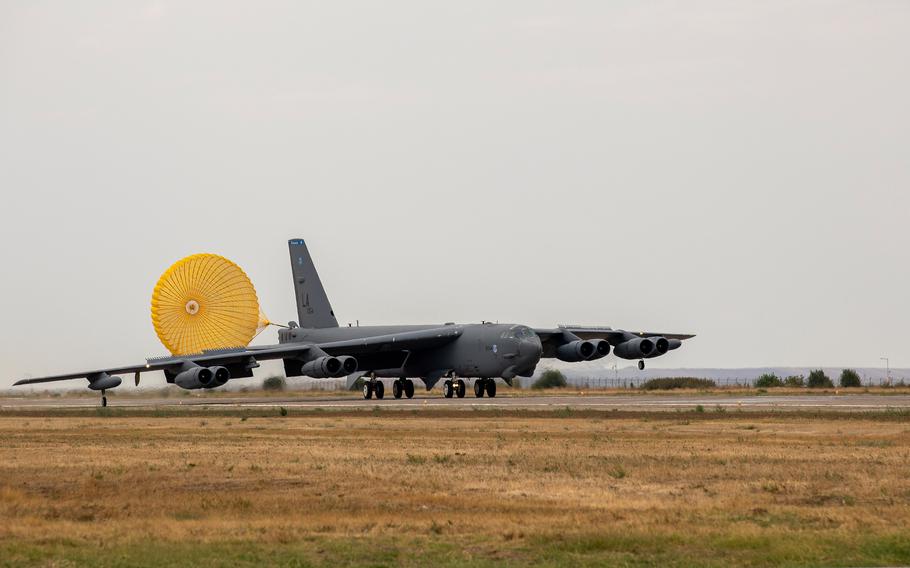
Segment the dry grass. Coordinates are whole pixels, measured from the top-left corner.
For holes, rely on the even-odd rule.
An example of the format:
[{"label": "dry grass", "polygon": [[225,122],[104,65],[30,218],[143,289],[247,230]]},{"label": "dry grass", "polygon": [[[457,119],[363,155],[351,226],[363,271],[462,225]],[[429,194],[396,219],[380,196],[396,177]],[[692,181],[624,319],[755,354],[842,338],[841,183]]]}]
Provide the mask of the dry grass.
[{"label": "dry grass", "polygon": [[150,564],[191,562],[212,565],[245,563],[336,564],[586,563],[657,564],[853,564],[910,562],[910,545],[904,536],[910,523],[910,425],[903,419],[774,417],[664,414],[629,418],[619,413],[536,416],[472,413],[456,416],[378,412],[370,415],[263,417],[0,417],[0,557],[14,564]]}]

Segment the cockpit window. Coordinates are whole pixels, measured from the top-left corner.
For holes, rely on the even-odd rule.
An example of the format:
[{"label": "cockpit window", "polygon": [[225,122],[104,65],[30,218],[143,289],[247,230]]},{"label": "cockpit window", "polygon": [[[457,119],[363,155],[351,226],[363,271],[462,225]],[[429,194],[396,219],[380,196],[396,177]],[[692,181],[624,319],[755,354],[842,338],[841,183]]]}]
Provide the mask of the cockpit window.
[{"label": "cockpit window", "polygon": [[502,338],[507,339],[521,339],[533,337],[535,335],[533,331],[529,328],[525,326],[517,325],[502,333]]}]

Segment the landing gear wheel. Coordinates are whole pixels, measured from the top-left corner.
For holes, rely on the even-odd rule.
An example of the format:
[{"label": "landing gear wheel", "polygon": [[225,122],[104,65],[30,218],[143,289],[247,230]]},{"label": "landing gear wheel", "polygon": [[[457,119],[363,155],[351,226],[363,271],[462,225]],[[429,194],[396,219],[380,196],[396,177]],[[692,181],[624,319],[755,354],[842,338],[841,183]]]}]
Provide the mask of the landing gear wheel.
[{"label": "landing gear wheel", "polygon": [[454,394],[453,389],[453,385],[451,381],[447,379],[443,386],[443,394],[445,398],[452,398],[453,394]]},{"label": "landing gear wheel", "polygon": [[496,383],[494,379],[490,379],[486,381],[486,393],[489,398],[494,398],[496,395]]},{"label": "landing gear wheel", "polygon": [[413,381],[408,379],[404,381],[404,393],[407,398],[410,399],[414,396],[414,385]]},{"label": "landing gear wheel", "polygon": [[375,397],[381,400],[384,396],[384,384],[380,381],[376,381],[374,387]]},{"label": "landing gear wheel", "polygon": [[369,381],[365,381],[363,387],[363,398],[367,400],[372,399],[373,395],[373,384]]},{"label": "landing gear wheel", "polygon": [[644,370],[645,368],[645,364],[644,360],[640,360],[638,363],[638,366],[639,370]]},{"label": "landing gear wheel", "polygon": [[484,395],[485,388],[484,384],[484,380],[479,379],[474,382],[474,393],[476,398],[482,398]]},{"label": "landing gear wheel", "polygon": [[455,393],[458,398],[464,398],[466,391],[466,385],[463,379],[459,379],[455,381]]},{"label": "landing gear wheel", "polygon": [[402,385],[403,381],[397,380],[393,382],[392,392],[395,399],[400,399],[403,393],[403,389]]}]

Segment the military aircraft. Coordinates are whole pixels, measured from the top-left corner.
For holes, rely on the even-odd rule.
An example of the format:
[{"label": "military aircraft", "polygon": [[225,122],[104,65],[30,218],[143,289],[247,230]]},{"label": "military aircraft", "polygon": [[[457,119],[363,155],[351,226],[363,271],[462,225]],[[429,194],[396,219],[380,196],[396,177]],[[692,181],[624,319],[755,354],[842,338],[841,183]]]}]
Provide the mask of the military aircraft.
[{"label": "military aircraft", "polygon": [[443,379],[443,397],[465,397],[468,379],[472,379],[475,397],[496,397],[497,377],[511,385],[513,378],[532,376],[541,358],[554,358],[568,362],[590,361],[605,357],[612,351],[619,358],[638,361],[639,369],[644,369],[644,360],[667,354],[695,335],[628,331],[606,327],[562,325],[552,328],[532,328],[525,325],[492,323],[466,324],[367,326],[340,327],[304,240],[291,239],[289,247],[299,320],[278,331],[279,344],[207,351],[192,355],[181,355],[147,359],[146,363],[20,380],[14,385],[26,385],[76,379],[87,379],[89,389],[101,392],[103,406],[107,406],[106,391],[122,385],[121,375],[134,374],[137,386],[141,373],[163,371],[166,381],[185,389],[209,389],[222,386],[232,379],[252,377],[261,360],[282,359],[286,377],[337,378],[347,376],[348,389],[360,378],[364,379],[362,390],[365,399],[383,399],[385,388],[381,378],[393,378],[392,389],[395,398],[415,396],[414,378],[421,380],[428,392]]}]

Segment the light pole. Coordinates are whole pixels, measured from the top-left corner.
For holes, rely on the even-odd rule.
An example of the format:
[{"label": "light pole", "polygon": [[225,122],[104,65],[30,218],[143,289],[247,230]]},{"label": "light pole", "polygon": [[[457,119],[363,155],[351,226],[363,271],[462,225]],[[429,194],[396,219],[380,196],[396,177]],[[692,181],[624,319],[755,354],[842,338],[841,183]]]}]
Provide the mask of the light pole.
[{"label": "light pole", "polygon": [[890,365],[889,358],[887,357],[880,357],[880,359],[886,362],[886,377],[888,386],[892,385],[891,384],[890,369]]}]

